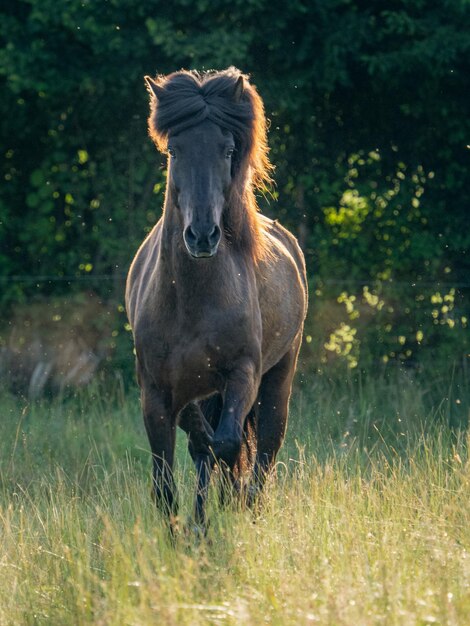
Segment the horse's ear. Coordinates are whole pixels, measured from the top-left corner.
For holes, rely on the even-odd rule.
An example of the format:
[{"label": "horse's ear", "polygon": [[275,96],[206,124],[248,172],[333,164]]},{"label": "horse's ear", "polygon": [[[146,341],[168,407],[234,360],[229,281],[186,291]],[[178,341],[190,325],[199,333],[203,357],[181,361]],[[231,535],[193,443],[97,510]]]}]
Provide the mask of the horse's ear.
[{"label": "horse's ear", "polygon": [[149,76],[145,76],[144,78],[146,83],[147,88],[152,97],[159,99],[161,98],[164,92],[164,89],[157,84],[156,81]]},{"label": "horse's ear", "polygon": [[234,89],[233,98],[236,103],[240,102],[244,92],[245,88],[244,79],[243,75],[240,75],[237,81]]}]

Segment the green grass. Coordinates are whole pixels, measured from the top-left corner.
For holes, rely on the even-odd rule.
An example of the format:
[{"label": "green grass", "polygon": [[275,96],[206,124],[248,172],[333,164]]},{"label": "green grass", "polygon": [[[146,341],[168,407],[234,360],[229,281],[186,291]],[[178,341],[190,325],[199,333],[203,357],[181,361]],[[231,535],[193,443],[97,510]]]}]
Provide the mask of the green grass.
[{"label": "green grass", "polygon": [[[173,544],[150,499],[150,458],[135,389],[125,394],[117,384],[93,388],[74,398],[30,404],[5,394],[1,397],[0,454],[0,625],[44,625],[253,624],[408,625],[470,624],[470,472],[466,457],[466,435],[462,429],[449,430],[449,422],[462,425],[468,417],[470,390],[464,374],[414,380],[410,374],[398,373],[388,378],[383,374],[341,380],[307,377],[295,391],[288,437],[279,459],[277,479],[268,484],[264,507],[258,516],[236,507],[220,509],[213,489],[209,504],[210,527],[208,539],[199,542],[181,531]],[[178,438],[177,473],[182,523],[191,511],[194,475],[183,437]]]}]

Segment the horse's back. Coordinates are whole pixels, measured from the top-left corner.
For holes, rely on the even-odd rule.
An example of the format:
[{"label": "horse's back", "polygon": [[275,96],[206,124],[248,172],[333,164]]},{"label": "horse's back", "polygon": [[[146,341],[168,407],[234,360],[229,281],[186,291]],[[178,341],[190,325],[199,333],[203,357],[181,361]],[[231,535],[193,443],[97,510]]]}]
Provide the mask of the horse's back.
[{"label": "horse's back", "polygon": [[274,365],[291,349],[298,349],[307,307],[308,290],[304,257],[295,237],[277,222],[262,215],[261,220],[268,250],[258,267],[258,280],[259,300],[262,317],[263,333],[262,349],[263,355],[263,371],[265,372]]},{"label": "horse's back", "polygon": [[264,229],[269,235],[271,237],[279,242],[288,252],[297,268],[305,296],[307,296],[308,289],[307,284],[305,261],[304,255],[295,236],[288,230],[280,224],[277,220],[273,220],[263,215],[262,214],[261,221]]}]

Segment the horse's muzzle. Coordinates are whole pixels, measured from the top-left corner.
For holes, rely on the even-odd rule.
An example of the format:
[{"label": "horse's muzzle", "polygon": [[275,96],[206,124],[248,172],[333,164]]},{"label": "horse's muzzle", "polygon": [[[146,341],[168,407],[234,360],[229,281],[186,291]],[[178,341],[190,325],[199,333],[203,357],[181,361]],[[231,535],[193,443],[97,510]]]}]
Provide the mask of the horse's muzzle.
[{"label": "horse's muzzle", "polygon": [[221,230],[215,223],[207,232],[201,232],[190,225],[184,230],[183,238],[187,249],[190,255],[194,258],[209,258],[215,255],[218,249],[221,237]]}]

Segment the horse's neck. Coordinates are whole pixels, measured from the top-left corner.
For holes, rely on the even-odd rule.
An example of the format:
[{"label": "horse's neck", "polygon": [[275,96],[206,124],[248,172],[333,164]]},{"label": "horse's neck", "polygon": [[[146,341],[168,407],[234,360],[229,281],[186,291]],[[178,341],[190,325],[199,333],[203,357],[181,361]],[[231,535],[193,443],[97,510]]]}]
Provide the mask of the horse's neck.
[{"label": "horse's neck", "polygon": [[220,298],[225,297],[222,292],[226,289],[227,278],[227,260],[221,250],[211,259],[193,259],[186,250],[183,241],[181,224],[165,215],[162,224],[162,233],[160,255],[161,270],[160,274],[161,288],[175,294],[178,308],[187,308],[193,312],[199,303],[210,301],[216,303]]}]

